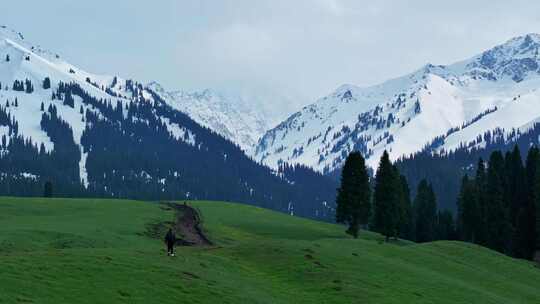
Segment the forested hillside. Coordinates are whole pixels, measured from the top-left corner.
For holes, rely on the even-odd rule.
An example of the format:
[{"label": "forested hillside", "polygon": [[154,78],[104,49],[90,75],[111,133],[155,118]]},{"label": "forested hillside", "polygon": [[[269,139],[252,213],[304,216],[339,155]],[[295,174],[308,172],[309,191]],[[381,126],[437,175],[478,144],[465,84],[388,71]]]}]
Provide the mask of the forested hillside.
[{"label": "forested hillside", "polygon": [[42,196],[48,184],[47,196],[127,198],[151,200],[174,199],[215,199],[242,202],[302,216],[327,220],[332,218],[335,182],[302,166],[286,166],[278,170],[272,170],[252,160],[237,145],[211,130],[200,125],[147,86],[132,80],[125,80],[118,77],[90,74],[64,61],[57,55],[28,43],[17,33],[4,28],[0,28],[0,104],[0,135],[2,139],[0,155],[0,195]]}]

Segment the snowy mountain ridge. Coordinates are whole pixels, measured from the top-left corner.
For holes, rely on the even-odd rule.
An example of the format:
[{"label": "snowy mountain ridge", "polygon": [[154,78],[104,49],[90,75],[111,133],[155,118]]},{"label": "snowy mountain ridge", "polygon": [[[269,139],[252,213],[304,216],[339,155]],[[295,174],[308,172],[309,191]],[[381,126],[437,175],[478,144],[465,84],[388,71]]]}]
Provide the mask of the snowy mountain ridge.
[{"label": "snowy mountain ridge", "polygon": [[[61,59],[59,55],[27,42],[22,34],[1,25],[0,30],[0,54],[1,58],[0,83],[9,86],[16,80],[30,79],[34,84],[42,82],[45,77],[50,77],[54,88],[60,82],[76,82],[100,98],[120,98],[126,103],[134,98],[126,87],[126,80],[115,76],[92,74],[78,68]],[[255,110],[254,105],[237,96],[228,96],[208,89],[198,92],[175,91],[167,92],[157,82],[152,82],[144,86],[144,97],[151,98],[150,92],[154,92],[175,109],[186,114],[197,122],[238,145],[245,151],[253,148],[262,134],[270,128],[269,120],[259,111]],[[22,118],[26,123],[21,123],[21,131],[52,150],[52,145],[39,129],[39,118],[28,114],[27,118]],[[38,96],[44,93],[39,89],[40,85],[36,85],[36,99],[47,100],[51,96]],[[84,129],[84,125],[80,124],[73,125],[75,130]],[[4,97],[16,98],[13,94],[3,93]],[[21,107],[19,112],[31,111]],[[10,65],[6,60],[6,56],[10,56]],[[29,121],[34,121],[33,126]],[[183,133],[177,130],[177,134]]]},{"label": "snowy mountain ridge", "polygon": [[[57,100],[66,96],[55,96],[55,90],[61,84],[75,84],[94,98],[101,100],[113,100],[123,107],[133,102],[143,102],[156,103],[150,90],[132,81],[119,78],[115,76],[97,75],[86,72],[62,60],[60,56],[32,45],[24,40],[24,36],[6,27],[0,27],[0,101],[0,108],[7,113],[16,126],[17,133],[13,133],[13,128],[0,124],[0,137],[5,138],[6,142],[2,149],[6,149],[13,137],[20,136],[49,152],[55,149],[54,143],[42,126],[42,116],[51,106],[55,107],[59,118],[67,123],[73,131],[73,140],[81,152],[79,165],[80,177],[83,184],[88,186],[88,175],[85,165],[88,154],[81,143],[83,132],[88,125],[85,119],[88,112],[103,117],[99,109],[84,102],[80,96],[73,95],[73,105],[67,105]],[[174,137],[191,145],[200,145],[195,136],[189,129],[169,121],[167,117],[159,117]],[[14,85],[17,81],[28,84],[22,86],[23,90],[17,90]],[[133,87],[138,87],[139,96],[134,95]],[[47,88],[44,84],[46,78],[50,82]]]},{"label": "snowy mountain ridge", "polygon": [[302,109],[268,132],[261,138],[254,152],[254,157],[272,167],[278,166],[280,162],[299,163],[310,166],[322,172],[330,172],[340,167],[350,151],[357,150],[364,154],[370,167],[376,168],[380,156],[384,150],[388,150],[393,160],[428,148],[440,153],[464,146],[481,146],[484,133],[499,128],[511,131],[529,128],[540,119],[540,58],[538,54],[540,34],[528,34],[508,41],[469,59],[448,66],[428,64],[413,73],[373,86],[362,88],[352,85],[343,85],[331,94]]},{"label": "snowy mountain ridge", "polygon": [[183,91],[166,91],[162,86],[155,82],[152,82],[145,86],[160,95],[163,99],[167,100],[172,107],[187,114],[198,123],[209,128],[224,137],[239,145],[245,151],[252,149],[256,144],[258,139],[271,127],[262,112],[258,110],[251,104],[237,96],[230,96],[208,89],[193,92]]},{"label": "snowy mountain ridge", "polygon": [[[153,200],[191,199],[236,201],[319,219],[332,218],[330,203],[334,195],[335,183],[330,179],[305,168],[288,167],[276,172],[256,162],[226,136],[251,135],[248,131],[221,135],[214,129],[217,125],[199,123],[194,119],[215,118],[222,121],[224,128],[242,123],[249,125],[258,119],[243,107],[228,103],[230,99],[209,90],[194,93],[178,92],[167,93],[157,84],[144,85],[133,80],[89,73],[68,63],[55,54],[30,44],[17,32],[0,27],[0,168],[0,191],[6,195],[41,196],[44,189],[53,189],[55,196],[77,197],[83,196]],[[192,119],[190,111],[202,114]]]}]

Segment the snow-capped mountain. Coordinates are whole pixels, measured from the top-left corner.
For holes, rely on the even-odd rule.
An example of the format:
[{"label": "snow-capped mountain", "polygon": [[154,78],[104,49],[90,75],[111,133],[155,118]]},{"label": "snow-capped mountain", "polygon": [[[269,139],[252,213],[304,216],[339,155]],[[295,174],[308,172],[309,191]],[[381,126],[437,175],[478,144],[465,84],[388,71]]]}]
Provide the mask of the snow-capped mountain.
[{"label": "snow-capped mountain", "polygon": [[266,115],[252,103],[250,103],[237,96],[230,96],[208,89],[198,92],[176,91],[166,91],[159,83],[152,82],[146,86],[158,94],[174,108],[185,113],[200,124],[210,129],[237,144],[245,151],[252,149],[256,144],[258,140],[271,126],[269,121]]},{"label": "snow-capped mountain", "polygon": [[[63,60],[59,55],[27,42],[21,34],[0,26],[0,194],[34,196],[43,195],[43,184],[52,183],[56,195],[73,197],[84,196],[147,199],[208,199],[244,202],[298,215],[322,219],[331,219],[331,201],[334,195],[335,184],[332,180],[305,168],[288,167],[276,172],[254,161],[229,139],[237,139],[247,146],[253,133],[262,132],[261,121],[245,107],[227,106],[227,100],[216,93],[165,93],[156,83],[145,86],[133,80],[89,73]],[[222,120],[223,125],[214,124],[216,120]],[[247,130],[251,125],[256,126],[254,130]]]},{"label": "snow-capped mountain", "polygon": [[470,59],[447,66],[429,64],[410,74],[373,86],[363,88],[351,85],[343,85],[331,94],[302,109],[268,132],[261,138],[254,153],[255,158],[273,167],[282,162],[306,164],[322,172],[329,172],[340,167],[350,151],[359,150],[366,156],[368,165],[375,169],[383,151],[388,150],[393,160],[427,148],[437,152],[448,151],[463,146],[481,145],[484,132],[499,128],[509,132],[527,129],[540,119],[540,59],[539,55],[540,35],[528,34],[511,40]]},{"label": "snow-capped mountain", "polygon": [[[39,146],[43,145],[46,151],[51,152],[54,148],[54,144],[40,125],[43,112],[41,108],[42,101],[45,109],[54,102],[51,98],[52,91],[50,88],[56,86],[61,82],[67,83],[75,81],[97,98],[107,98],[111,96],[104,90],[116,90],[114,82],[119,80],[115,77],[90,74],[64,61],[56,54],[26,42],[23,35],[2,25],[0,29],[0,81],[1,85],[0,98],[4,109],[17,124],[17,134],[13,133],[9,127],[5,125],[0,126],[0,137],[6,137],[7,145],[15,135],[21,135]],[[92,110],[76,97],[73,107],[67,106],[58,107],[58,114],[73,128],[73,138],[76,144],[80,146],[82,133],[85,127],[84,116],[80,111]],[[87,184],[88,179],[85,164],[87,155],[81,148],[80,165],[80,177],[83,183]],[[27,82],[32,84],[32,89],[16,90],[13,85],[15,81]],[[46,77],[50,82],[50,87],[45,90],[42,85]],[[123,103],[128,101],[124,98],[119,98]]]}]

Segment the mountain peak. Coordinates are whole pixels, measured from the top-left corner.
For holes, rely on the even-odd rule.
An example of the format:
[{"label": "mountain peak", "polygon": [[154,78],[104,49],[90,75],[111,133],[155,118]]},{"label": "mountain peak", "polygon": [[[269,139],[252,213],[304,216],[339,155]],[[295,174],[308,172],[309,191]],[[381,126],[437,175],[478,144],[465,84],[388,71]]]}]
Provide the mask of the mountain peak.
[{"label": "mountain peak", "polygon": [[525,35],[513,38],[504,43],[486,51],[474,58],[467,66],[470,70],[470,74],[475,78],[486,78],[490,80],[496,80],[508,78],[516,82],[521,82],[529,75],[536,75],[540,74],[540,59],[539,55],[540,41],[540,34],[529,33]]},{"label": "mountain peak", "polygon": [[521,48],[526,47],[531,44],[536,44],[540,43],[540,34],[536,33],[529,33],[524,35],[515,37],[509,40],[506,44],[511,45],[515,43],[519,43]]}]

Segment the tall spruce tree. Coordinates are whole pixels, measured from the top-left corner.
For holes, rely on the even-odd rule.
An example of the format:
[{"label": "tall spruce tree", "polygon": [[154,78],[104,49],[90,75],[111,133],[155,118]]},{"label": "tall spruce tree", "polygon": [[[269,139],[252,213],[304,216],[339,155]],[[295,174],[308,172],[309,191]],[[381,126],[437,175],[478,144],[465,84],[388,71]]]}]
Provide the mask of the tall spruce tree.
[{"label": "tall spruce tree", "polygon": [[487,224],[487,246],[492,249],[496,250],[503,253],[509,253],[511,234],[511,225],[509,215],[509,211],[505,203],[504,194],[506,185],[505,180],[505,170],[504,157],[500,151],[496,151],[491,154],[488,167],[486,192],[487,204],[486,220]]},{"label": "tall spruce tree", "polygon": [[402,196],[400,193],[402,188],[401,182],[397,171],[390,161],[387,151],[384,152],[380,160],[375,179],[374,202],[374,230],[380,233],[386,237],[386,241],[388,241],[390,237],[397,237],[400,221],[400,213],[401,209],[400,204],[400,200]]},{"label": "tall spruce tree", "polygon": [[351,152],[347,158],[342,171],[341,180],[341,185],[338,191],[336,202],[337,203],[336,220],[339,223],[344,223],[349,225],[346,232],[357,239],[360,226],[368,223],[371,210],[371,192],[368,173],[365,164],[365,160],[359,152]]},{"label": "tall spruce tree", "polygon": [[476,224],[476,228],[475,233],[476,243],[482,245],[487,245],[487,204],[487,175],[485,163],[481,157],[478,162],[476,173],[474,189],[477,204],[480,216],[480,221]]},{"label": "tall spruce tree", "polygon": [[524,188],[525,184],[525,172],[520,151],[516,144],[512,152],[508,152],[505,156],[505,171],[504,178],[506,179],[505,196],[505,203],[507,208],[509,208],[511,222],[513,226],[516,226],[516,221],[520,210],[524,205],[526,189]]},{"label": "tall spruce tree", "polygon": [[483,228],[479,226],[483,223],[476,193],[474,181],[469,180],[468,176],[466,174],[462,180],[461,189],[458,201],[458,221],[460,237],[463,241],[477,243],[478,240],[477,236]]},{"label": "tall spruce tree", "polygon": [[405,176],[401,175],[400,174],[401,192],[401,200],[400,198],[401,207],[400,216],[401,216],[399,228],[399,237],[403,239],[414,240],[413,210],[412,209],[410,194],[410,189],[407,181]]},{"label": "tall spruce tree", "polygon": [[[522,225],[527,226],[527,233],[521,238],[521,242],[528,245],[524,246],[526,252],[527,258],[534,258],[536,253],[536,257],[540,259],[540,149],[536,147],[532,147],[528,153],[526,163],[527,189],[527,200],[526,207],[522,215],[528,220]],[[523,220],[521,217],[519,220]],[[518,228],[520,225],[518,222]]]},{"label": "tall spruce tree", "polygon": [[527,250],[523,240],[527,231],[527,217],[524,213],[526,204],[525,171],[518,146],[516,145],[512,151],[508,151],[505,155],[505,172],[504,176],[505,182],[505,187],[504,191],[505,195],[505,208],[507,208],[511,227],[512,229],[512,236],[509,243],[511,253],[514,257],[525,258]]},{"label": "tall spruce tree", "polygon": [[437,205],[435,195],[432,186],[424,179],[418,184],[417,194],[414,203],[416,216],[416,238],[417,242],[429,242],[435,240],[436,236],[436,230],[435,232],[437,217]]}]

